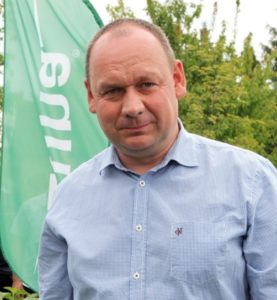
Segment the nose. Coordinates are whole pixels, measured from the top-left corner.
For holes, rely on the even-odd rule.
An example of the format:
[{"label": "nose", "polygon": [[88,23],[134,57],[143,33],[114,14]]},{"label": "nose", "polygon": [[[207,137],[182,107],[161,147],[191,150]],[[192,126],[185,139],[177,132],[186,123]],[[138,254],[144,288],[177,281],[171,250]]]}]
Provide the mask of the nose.
[{"label": "nose", "polygon": [[122,113],[125,117],[130,118],[135,118],[140,115],[144,113],[145,109],[144,103],[143,103],[142,99],[142,95],[132,87],[128,87],[130,88],[126,90],[123,101],[122,108]]}]

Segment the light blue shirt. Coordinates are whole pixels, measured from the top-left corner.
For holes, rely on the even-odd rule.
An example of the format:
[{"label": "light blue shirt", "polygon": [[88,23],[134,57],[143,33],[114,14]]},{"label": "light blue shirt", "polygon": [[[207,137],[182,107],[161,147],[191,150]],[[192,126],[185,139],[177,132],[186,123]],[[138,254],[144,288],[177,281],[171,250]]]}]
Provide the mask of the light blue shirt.
[{"label": "light blue shirt", "polygon": [[47,216],[42,237],[39,261],[40,300],[47,300],[177,300],[277,300],[277,180],[276,171],[270,162],[254,153],[188,133],[182,127],[177,141],[161,164],[157,166],[141,177],[122,166],[112,146],[81,166],[64,180],[56,192],[54,205]]}]

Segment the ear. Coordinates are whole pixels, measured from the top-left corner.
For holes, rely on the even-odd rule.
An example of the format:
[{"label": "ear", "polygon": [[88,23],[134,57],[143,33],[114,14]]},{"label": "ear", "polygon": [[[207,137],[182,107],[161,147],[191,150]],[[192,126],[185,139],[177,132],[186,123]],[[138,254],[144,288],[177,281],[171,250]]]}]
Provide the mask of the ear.
[{"label": "ear", "polygon": [[84,82],[87,92],[87,98],[89,110],[92,113],[96,113],[96,109],[94,96],[93,96],[89,82],[86,79]]},{"label": "ear", "polygon": [[175,89],[176,98],[179,99],[184,96],[186,95],[186,78],[185,76],[182,62],[180,60],[176,60],[175,63],[173,74],[174,85]]}]

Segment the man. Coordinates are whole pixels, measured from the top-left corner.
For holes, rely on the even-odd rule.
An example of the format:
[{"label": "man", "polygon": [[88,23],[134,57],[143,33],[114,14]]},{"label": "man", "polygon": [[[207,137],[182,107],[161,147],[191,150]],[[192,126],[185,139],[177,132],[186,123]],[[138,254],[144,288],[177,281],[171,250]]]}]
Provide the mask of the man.
[{"label": "man", "polygon": [[199,300],[216,300],[277,299],[277,193],[276,170],[267,160],[251,152],[187,133],[178,119],[178,99],[185,95],[186,84],[182,63],[174,58],[173,52],[166,38],[159,28],[141,20],[118,20],[101,29],[90,44],[87,54],[87,78],[85,82],[90,112],[96,114],[103,130],[113,145],[82,165],[62,182],[55,195],[55,202],[46,219],[42,238],[39,262],[40,280],[40,299],[109,300],[156,300]]}]

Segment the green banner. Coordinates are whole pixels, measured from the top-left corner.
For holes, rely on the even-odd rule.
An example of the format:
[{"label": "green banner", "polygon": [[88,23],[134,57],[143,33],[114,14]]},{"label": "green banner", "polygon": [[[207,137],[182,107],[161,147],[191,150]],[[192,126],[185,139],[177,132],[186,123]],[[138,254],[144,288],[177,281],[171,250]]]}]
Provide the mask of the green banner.
[{"label": "green banner", "polygon": [[33,289],[38,291],[36,263],[41,229],[45,215],[51,204],[53,191],[58,183],[77,166],[107,146],[108,142],[100,129],[96,118],[88,112],[86,95],[83,81],[85,73],[84,69],[85,53],[88,42],[102,24],[101,20],[94,9],[88,1],[74,0],[5,0],[5,28],[4,105],[3,150],[1,185],[0,222],[2,250],[11,267],[25,283]]}]

